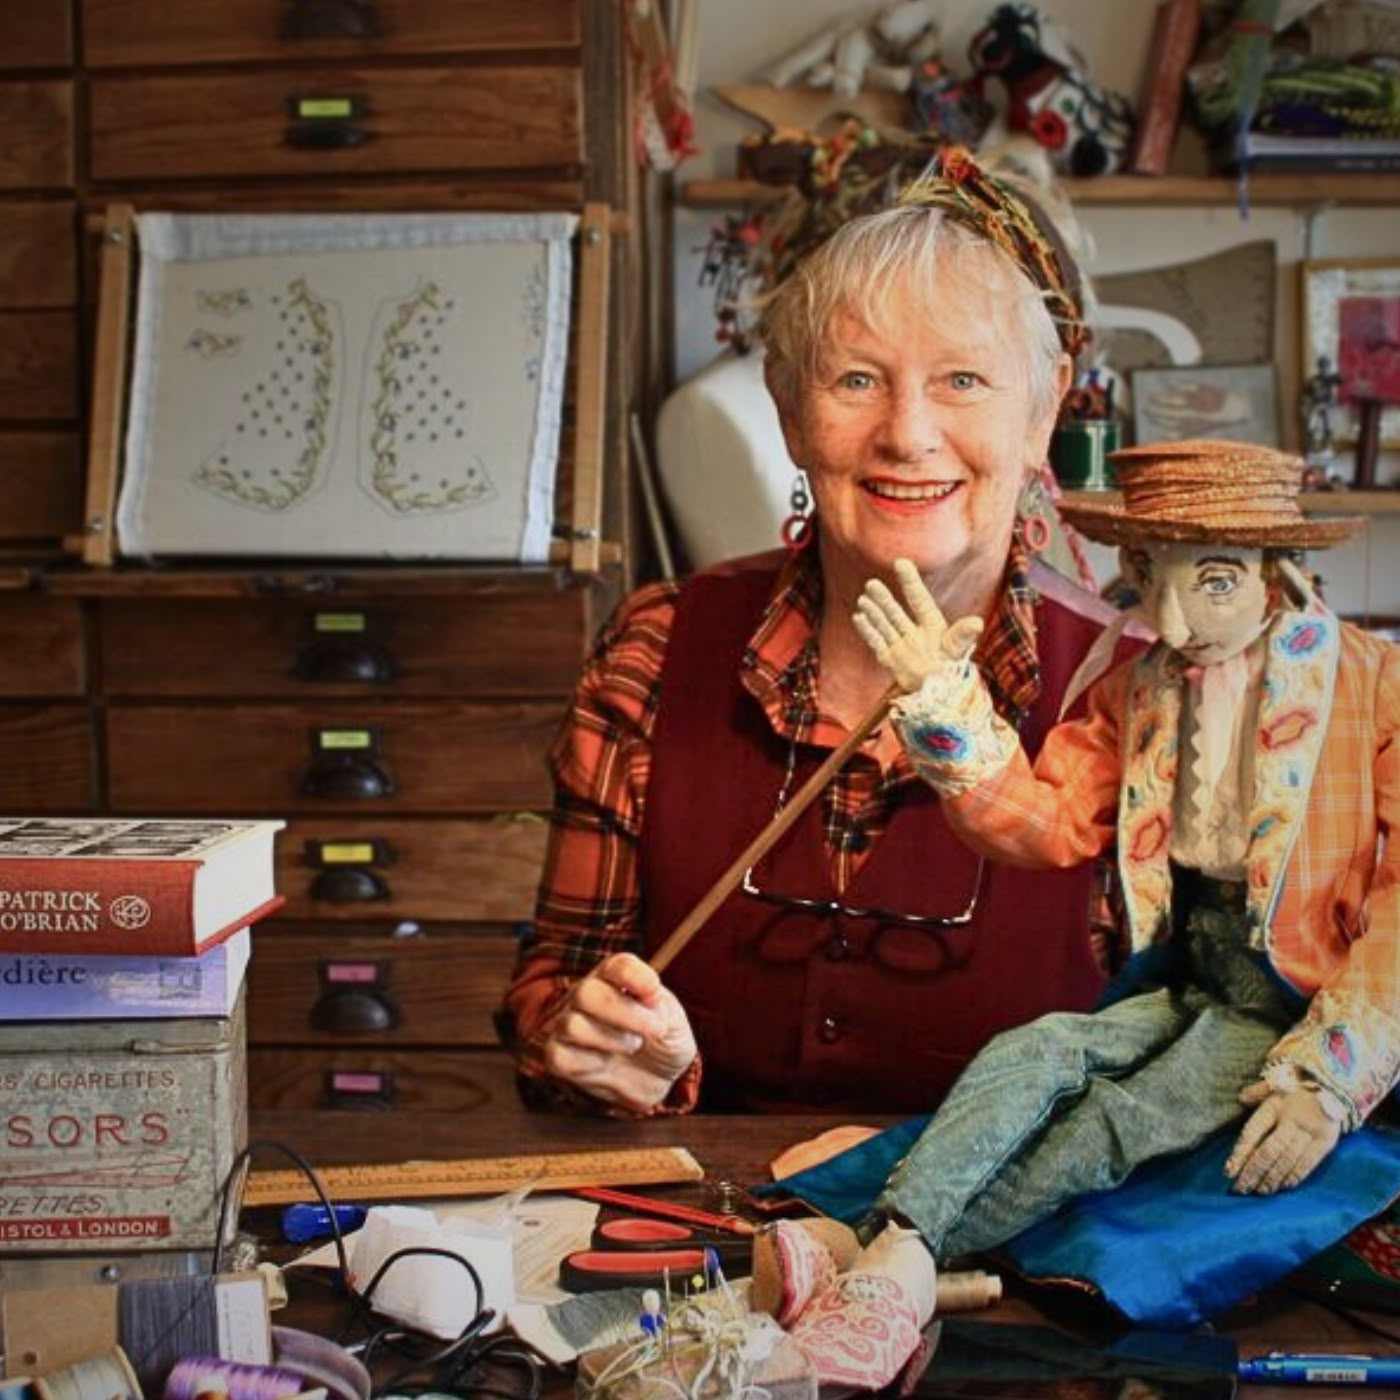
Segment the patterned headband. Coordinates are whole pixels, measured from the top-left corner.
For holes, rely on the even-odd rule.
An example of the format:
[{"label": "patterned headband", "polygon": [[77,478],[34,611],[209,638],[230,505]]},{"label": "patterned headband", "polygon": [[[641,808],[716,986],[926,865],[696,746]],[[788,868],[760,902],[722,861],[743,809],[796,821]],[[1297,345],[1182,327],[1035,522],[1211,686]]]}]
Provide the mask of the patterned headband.
[{"label": "patterned headband", "polygon": [[1046,295],[1047,307],[1055,321],[1061,342],[1067,353],[1075,357],[1091,337],[1084,319],[1077,269],[1049,219],[1031,201],[983,171],[964,147],[947,146],[936,159],[936,173],[921,176],[899,191],[898,205],[935,208],[1000,249]]}]

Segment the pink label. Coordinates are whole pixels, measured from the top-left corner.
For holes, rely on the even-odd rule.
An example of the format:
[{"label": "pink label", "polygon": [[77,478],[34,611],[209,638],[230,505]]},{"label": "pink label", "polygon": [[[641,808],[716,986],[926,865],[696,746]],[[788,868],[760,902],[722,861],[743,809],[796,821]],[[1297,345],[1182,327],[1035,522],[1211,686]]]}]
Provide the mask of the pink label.
[{"label": "pink label", "polygon": [[378,981],[381,973],[380,965],[376,963],[330,963],[325,965],[324,972],[325,980],[332,983],[347,983],[366,984]]},{"label": "pink label", "polygon": [[372,1072],[339,1072],[333,1072],[331,1079],[331,1088],[337,1092],[356,1093],[378,1093],[384,1090],[384,1075]]}]

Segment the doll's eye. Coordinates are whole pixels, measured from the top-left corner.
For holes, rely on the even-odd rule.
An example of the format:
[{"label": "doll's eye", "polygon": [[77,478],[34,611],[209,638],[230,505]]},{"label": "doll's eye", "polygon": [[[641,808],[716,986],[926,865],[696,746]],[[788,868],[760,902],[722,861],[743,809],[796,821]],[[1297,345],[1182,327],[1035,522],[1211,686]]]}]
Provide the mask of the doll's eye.
[{"label": "doll's eye", "polygon": [[1201,580],[1200,586],[1207,595],[1214,598],[1223,598],[1231,595],[1237,590],[1237,580],[1233,575],[1225,574],[1215,574],[1207,576]]}]

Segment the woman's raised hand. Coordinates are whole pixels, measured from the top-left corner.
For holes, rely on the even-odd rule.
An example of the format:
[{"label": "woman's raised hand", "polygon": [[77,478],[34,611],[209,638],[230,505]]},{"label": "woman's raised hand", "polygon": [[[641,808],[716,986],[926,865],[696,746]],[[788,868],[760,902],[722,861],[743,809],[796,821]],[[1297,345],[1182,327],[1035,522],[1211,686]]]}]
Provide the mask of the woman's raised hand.
[{"label": "woman's raised hand", "polygon": [[696,1056],[696,1042],[684,1010],[653,968],[631,953],[617,953],[605,959],[573,987],[543,1046],[544,1061],[550,1073],[599,1099],[638,1113],[660,1103]]},{"label": "woman's raised hand", "polygon": [[945,664],[963,662],[970,656],[984,627],[982,619],[974,615],[948,623],[912,561],[902,558],[894,561],[893,569],[906,605],[902,606],[881,579],[870,579],[858,600],[853,622],[858,634],[905,693],[918,692],[926,676]]}]

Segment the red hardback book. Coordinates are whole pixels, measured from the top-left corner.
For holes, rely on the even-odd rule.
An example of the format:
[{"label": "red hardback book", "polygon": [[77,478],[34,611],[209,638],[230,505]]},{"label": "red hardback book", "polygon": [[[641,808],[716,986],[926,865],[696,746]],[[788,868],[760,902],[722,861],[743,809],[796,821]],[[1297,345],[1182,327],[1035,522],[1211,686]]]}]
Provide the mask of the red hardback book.
[{"label": "red hardback book", "polygon": [[274,820],[80,818],[0,818],[0,951],[26,953],[197,955],[278,908],[284,901],[274,890],[273,840],[285,823]]},{"label": "red hardback book", "polygon": [[1130,173],[1161,176],[1167,170],[1180,119],[1185,89],[1185,76],[1195,52],[1202,19],[1201,0],[1161,0],[1155,15],[1138,112],[1133,146],[1126,168]]}]

